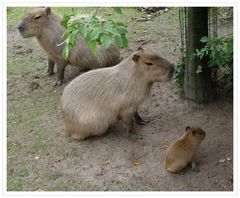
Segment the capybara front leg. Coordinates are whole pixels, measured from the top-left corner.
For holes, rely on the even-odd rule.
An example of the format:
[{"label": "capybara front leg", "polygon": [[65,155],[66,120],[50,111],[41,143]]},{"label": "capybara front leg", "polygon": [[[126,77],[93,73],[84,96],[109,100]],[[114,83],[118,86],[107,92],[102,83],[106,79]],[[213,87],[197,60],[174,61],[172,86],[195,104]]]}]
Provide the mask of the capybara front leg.
[{"label": "capybara front leg", "polygon": [[57,66],[57,80],[54,85],[55,86],[61,86],[64,81],[64,74],[65,66],[67,65],[60,63],[58,63]]},{"label": "capybara front leg", "polygon": [[47,72],[49,76],[52,76],[54,73],[54,68],[55,62],[49,58],[48,59],[48,71]]},{"label": "capybara front leg", "polygon": [[141,139],[143,138],[142,135],[136,133],[135,124],[135,119],[133,115],[134,114],[125,114],[121,116],[121,118],[124,124],[127,129],[127,132],[128,136],[135,140],[137,139]]}]

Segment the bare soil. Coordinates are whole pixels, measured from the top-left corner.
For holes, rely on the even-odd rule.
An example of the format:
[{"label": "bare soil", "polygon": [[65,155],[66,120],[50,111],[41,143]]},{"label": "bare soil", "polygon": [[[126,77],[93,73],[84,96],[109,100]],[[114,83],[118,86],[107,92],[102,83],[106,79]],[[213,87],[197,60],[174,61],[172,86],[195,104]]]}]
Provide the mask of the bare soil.
[{"label": "bare soil", "polygon": [[[8,28],[8,68],[17,61],[16,69],[8,69],[7,85],[8,119],[8,191],[20,190],[29,191],[129,191],[233,191],[233,97],[220,91],[215,101],[206,105],[195,105],[186,102],[182,96],[182,92],[173,82],[161,84],[157,83],[153,86],[149,99],[141,105],[139,112],[144,119],[150,121],[146,126],[137,125],[137,131],[144,138],[135,141],[127,137],[125,129],[120,122],[115,124],[103,137],[95,137],[82,141],[73,141],[66,136],[61,112],[59,106],[59,101],[64,87],[76,76],[80,74],[77,68],[68,67],[66,73],[66,83],[62,86],[55,89],[52,85],[57,75],[50,77],[45,75],[47,68],[47,56],[38,46],[33,38],[30,43],[20,37],[14,28]],[[140,45],[158,51],[160,55],[174,63],[180,55],[171,51],[179,41],[179,31],[176,22],[170,28],[171,20],[163,22],[161,17],[147,22],[134,22],[129,33],[129,49],[122,49],[122,57],[126,57]],[[208,134],[200,147],[197,160],[201,172],[193,172],[189,167],[178,174],[171,174],[164,169],[163,162],[167,145],[183,134],[187,126],[199,126]],[[149,33],[138,32],[138,23],[144,24],[151,32],[151,27],[160,27],[159,34],[154,36]]]}]

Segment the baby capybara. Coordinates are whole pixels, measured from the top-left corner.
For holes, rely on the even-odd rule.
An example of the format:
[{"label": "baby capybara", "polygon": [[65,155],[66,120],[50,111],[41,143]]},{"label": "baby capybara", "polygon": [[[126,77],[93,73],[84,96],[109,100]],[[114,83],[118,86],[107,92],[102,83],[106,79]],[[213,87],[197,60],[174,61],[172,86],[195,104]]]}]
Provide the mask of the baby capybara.
[{"label": "baby capybara", "polygon": [[166,60],[156,54],[149,51],[146,51],[141,48],[139,50],[117,65],[112,67],[93,70],[81,75],[76,78],[65,87],[61,100],[61,106],[64,117],[65,125],[67,131],[70,136],[75,139],[83,139],[92,136],[100,135],[106,132],[110,125],[114,124],[118,120],[122,120],[129,133],[135,131],[134,126],[135,116],[138,106],[149,96],[150,90],[154,82],[165,82],[171,79],[174,71],[173,66]]},{"label": "baby capybara", "polygon": [[197,171],[199,170],[196,166],[196,155],[199,147],[206,135],[206,133],[200,128],[196,128],[186,127],[186,132],[178,139],[169,146],[166,152],[166,154],[164,164],[166,169],[170,172],[176,173],[187,167],[187,166],[191,162],[192,170]]},{"label": "baby capybara", "polygon": [[32,37],[36,37],[41,47],[47,52],[48,56],[48,74],[53,76],[54,70],[54,64],[57,63],[57,80],[55,85],[61,85],[64,80],[64,71],[66,66],[70,64],[71,65],[77,66],[85,70],[95,69],[96,68],[112,66],[120,62],[120,54],[118,49],[112,44],[107,49],[101,46],[97,47],[97,52],[95,56],[86,44],[81,36],[77,36],[76,43],[70,50],[68,59],[66,60],[62,57],[62,53],[64,46],[63,41],[64,43],[65,38],[63,38],[64,27],[61,26],[61,17],[51,11],[51,8],[47,7],[45,8],[39,8],[27,15],[17,27],[17,28],[21,35],[25,38]]}]

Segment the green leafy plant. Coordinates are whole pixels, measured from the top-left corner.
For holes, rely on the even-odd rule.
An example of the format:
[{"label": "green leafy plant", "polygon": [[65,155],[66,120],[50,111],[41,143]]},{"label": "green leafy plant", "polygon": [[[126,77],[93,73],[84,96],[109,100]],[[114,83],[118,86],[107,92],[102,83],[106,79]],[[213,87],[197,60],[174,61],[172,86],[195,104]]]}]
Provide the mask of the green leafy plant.
[{"label": "green leafy plant", "polygon": [[177,61],[175,65],[175,79],[174,79],[178,86],[179,85],[181,87],[183,87],[184,79],[185,64],[185,60],[186,59],[182,58],[178,60]]},{"label": "green leafy plant", "polygon": [[[231,33],[229,36],[223,37],[212,38],[210,37],[202,37],[200,41],[204,43],[204,47],[200,49],[197,49],[195,53],[193,54],[191,58],[197,58],[201,60],[207,57],[208,59],[208,67],[210,67],[215,81],[217,81],[218,76],[222,76],[220,80],[224,81],[224,90],[227,92],[232,91],[233,87],[233,36]],[[184,56],[183,58],[179,59],[175,65],[175,82],[181,87],[183,86],[184,80],[185,60]],[[199,74],[203,72],[203,66],[199,64],[196,70],[196,73]],[[222,73],[222,75],[219,74]]]},{"label": "green leafy plant", "polygon": [[[201,38],[201,42],[205,44],[203,48],[195,50],[197,51],[193,55],[193,57],[198,58],[201,60],[205,57],[208,57],[208,67],[210,67],[215,77],[215,81],[220,71],[221,72],[226,71],[222,78],[226,83],[225,84],[224,88],[227,92],[232,90],[233,86],[233,35],[231,34],[225,37],[221,37],[211,38],[206,36]],[[203,71],[201,65],[199,65],[196,71],[197,73],[201,73]]]},{"label": "green leafy plant", "polygon": [[[71,13],[64,15],[61,24],[65,29],[63,36],[65,39],[65,46],[62,54],[65,59],[67,59],[69,55],[69,51],[71,47],[75,44],[77,35],[81,34],[81,36],[94,54],[96,55],[97,45],[102,45],[106,48],[110,46],[113,39],[115,44],[118,48],[127,48],[128,46],[127,32],[127,27],[124,23],[120,22],[116,22],[111,19],[103,19],[97,16],[98,8],[96,8],[96,12],[89,16],[76,17],[74,10]],[[121,15],[123,11],[118,7],[113,7],[114,12]]]}]

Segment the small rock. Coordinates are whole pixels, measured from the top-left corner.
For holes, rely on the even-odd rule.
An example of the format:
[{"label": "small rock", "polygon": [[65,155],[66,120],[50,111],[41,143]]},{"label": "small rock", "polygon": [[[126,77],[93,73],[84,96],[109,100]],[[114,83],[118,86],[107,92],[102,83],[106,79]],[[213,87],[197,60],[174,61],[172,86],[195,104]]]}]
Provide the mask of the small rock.
[{"label": "small rock", "polygon": [[225,159],[221,159],[220,158],[219,163],[222,163],[226,161]]},{"label": "small rock", "polygon": [[231,161],[231,158],[229,157],[226,158],[227,161]]},{"label": "small rock", "polygon": [[111,160],[108,160],[104,162],[104,165],[107,165],[111,163]]}]

